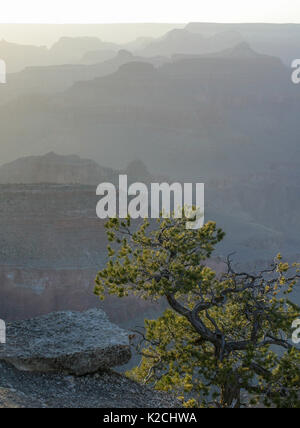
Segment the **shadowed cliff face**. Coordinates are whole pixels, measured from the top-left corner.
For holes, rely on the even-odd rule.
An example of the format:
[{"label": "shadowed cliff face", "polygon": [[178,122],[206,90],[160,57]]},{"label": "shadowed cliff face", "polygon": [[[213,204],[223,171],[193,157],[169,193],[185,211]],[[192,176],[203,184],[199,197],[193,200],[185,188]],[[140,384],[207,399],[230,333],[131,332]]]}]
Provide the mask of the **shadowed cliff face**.
[{"label": "shadowed cliff face", "polygon": [[26,266],[32,268],[78,268],[76,269],[94,267],[103,261],[103,256],[106,246],[106,240],[103,223],[97,219],[95,209],[97,201],[96,192],[96,187],[92,186],[36,185],[12,185],[10,186],[1,186],[1,220],[0,239],[2,243],[0,253],[0,264],[19,266]]},{"label": "shadowed cliff face", "polygon": [[160,310],[159,306],[146,303],[134,298],[123,300],[116,298],[109,298],[102,304],[93,293],[96,272],[105,265],[107,240],[103,222],[96,217],[96,186],[70,185],[45,185],[0,185],[0,318],[8,319],[22,319],[59,310],[84,310],[94,307],[102,307],[114,322],[124,325],[131,324],[136,320],[143,320],[144,313],[153,314]]},{"label": "shadowed cliff face", "polygon": [[0,313],[7,319],[22,318],[46,313],[60,309],[74,309],[83,310],[98,302],[92,293],[93,289],[93,279],[97,270],[97,265],[104,263],[104,255],[106,244],[105,234],[100,220],[95,217],[95,206],[96,202],[95,189],[82,186],[62,186],[48,185],[32,186],[16,185],[14,186],[1,186],[0,271]]},{"label": "shadowed cliff face", "polygon": [[98,271],[103,268],[106,261],[107,239],[103,221],[96,217],[96,206],[99,199],[95,191],[100,182],[118,183],[119,174],[124,173],[128,174],[129,182],[139,179],[146,183],[155,180],[141,161],[133,161],[124,172],[102,167],[93,161],[75,156],[60,156],[54,153],[49,153],[43,157],[33,156],[19,159],[0,168],[0,182],[9,183],[0,185],[0,318],[9,319],[21,319],[61,310],[77,310],[82,311],[92,307],[102,307],[116,323],[132,325],[136,319],[143,321],[144,313],[153,314],[160,310],[160,306],[142,302],[134,297],[123,301],[117,298],[109,298],[103,303],[93,294],[94,280]]},{"label": "shadowed cliff face", "polygon": [[90,308],[103,308],[108,315],[110,320],[123,326],[133,327],[137,323],[143,324],[144,317],[151,317],[159,314],[164,304],[151,304],[134,297],[130,297],[122,300],[116,297],[109,297],[102,303],[93,293],[94,285],[97,269],[76,269],[76,267],[67,269],[55,269],[55,267],[46,269],[37,269],[26,267],[20,267],[0,265],[0,316],[6,320],[17,320],[30,318],[56,311],[67,310],[84,311]]},{"label": "shadowed cliff face", "polygon": [[72,308],[75,310],[83,310],[98,304],[93,293],[93,278],[96,274],[96,270],[84,269],[86,270],[70,269],[57,269],[53,268],[43,269],[37,269],[26,267],[18,267],[1,265],[0,270],[1,292],[0,311],[1,315],[6,319],[22,319],[47,313],[52,311],[61,310]]},{"label": "shadowed cliff face", "polygon": [[[101,304],[93,294],[95,274],[105,265],[107,244],[104,222],[96,218],[96,186],[102,180],[116,182],[118,172],[102,168],[94,162],[73,156],[62,157],[51,153],[45,156],[21,159],[0,169],[0,173],[14,181],[43,181],[47,178],[67,181],[73,178],[74,182],[85,179],[89,183],[94,181],[96,185],[64,184],[0,184],[0,318],[11,319],[20,319],[60,310],[85,310],[91,307],[103,307],[115,323],[132,326],[142,321],[146,317],[154,317],[162,308],[133,298],[124,300],[110,298]],[[299,219],[299,200],[294,196],[299,193],[297,169],[295,165],[275,165],[262,175],[235,177],[207,182],[206,191],[206,219],[212,219],[227,232],[226,240],[218,247],[218,252],[223,258],[232,251],[237,251],[236,262],[254,262],[268,262],[280,251],[296,260]],[[125,170],[134,180],[147,183],[161,181],[151,176],[141,161],[135,161]],[[288,189],[285,183],[294,183]],[[274,213],[270,219],[270,210]]]}]

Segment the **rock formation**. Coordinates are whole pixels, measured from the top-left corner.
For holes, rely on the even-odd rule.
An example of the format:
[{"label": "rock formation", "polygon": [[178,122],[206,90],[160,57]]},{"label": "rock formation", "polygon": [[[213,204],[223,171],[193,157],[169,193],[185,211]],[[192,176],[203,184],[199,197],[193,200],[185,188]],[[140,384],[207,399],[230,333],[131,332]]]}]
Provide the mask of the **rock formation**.
[{"label": "rock formation", "polygon": [[92,309],[85,312],[58,312],[30,320],[7,323],[7,345],[0,345],[0,359],[13,365],[20,370],[40,372],[64,372],[75,375],[85,375],[127,363],[131,357],[128,339],[128,333],[110,322],[104,312],[99,309]]}]

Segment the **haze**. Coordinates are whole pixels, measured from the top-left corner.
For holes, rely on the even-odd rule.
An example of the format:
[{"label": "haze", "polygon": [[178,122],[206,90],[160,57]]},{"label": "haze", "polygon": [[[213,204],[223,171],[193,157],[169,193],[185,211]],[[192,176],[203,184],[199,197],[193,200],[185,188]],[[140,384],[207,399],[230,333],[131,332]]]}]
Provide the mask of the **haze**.
[{"label": "haze", "polygon": [[[29,0],[25,2],[12,0],[1,5],[0,26],[0,38],[17,43],[27,44],[52,45],[58,37],[69,36],[73,37],[90,36],[97,37],[117,43],[126,43],[138,37],[160,37],[173,27],[181,28],[189,22],[235,22],[300,23],[300,4],[298,0],[289,0],[287,8],[287,2],[283,0],[254,0],[250,2],[242,2],[238,0],[230,0],[226,2],[215,0],[202,2],[191,0],[180,2],[152,0],[145,9],[145,3],[135,0],[126,1],[114,0],[108,2],[100,2],[96,0],[89,0],[72,3],[67,0],[55,0],[47,3],[36,0]],[[86,26],[82,25],[73,25],[66,28],[59,24],[99,24]],[[11,24],[44,24],[33,26],[15,25]],[[113,27],[106,24],[116,23]],[[125,25],[129,23],[137,25]],[[45,24],[56,24],[50,26]]]},{"label": "haze", "polygon": [[[238,0],[230,0],[226,1],[214,0],[202,2],[191,0],[183,2],[175,2],[171,0],[152,0],[145,8],[145,3],[137,0],[101,2],[97,0],[87,0],[73,3],[68,0],[54,0],[50,2],[41,2],[37,0],[30,0],[23,2],[16,0],[2,3],[1,10],[0,23],[16,23],[59,24],[68,23],[83,24],[100,23],[104,24],[113,23],[172,23],[205,22],[259,22],[282,23],[300,23],[300,4],[298,0],[262,0],[253,0],[249,2],[242,2]],[[26,41],[28,34],[24,35],[22,28],[1,28],[1,37],[21,43]],[[128,35],[124,29],[112,31],[109,40],[119,42],[128,41]],[[151,29],[144,27],[143,36],[152,36],[156,37],[161,35],[168,29]],[[37,40],[30,39],[30,43],[41,42],[41,37]],[[104,29],[105,36],[109,36],[109,29]],[[88,35],[84,32],[76,36]],[[99,36],[99,34],[92,33],[93,36]],[[141,33],[138,29],[137,36]]]},{"label": "haze", "polygon": [[299,0],[288,0],[288,8],[285,0],[252,0],[252,2],[242,2],[238,0],[229,0],[225,2],[214,0],[202,2],[191,0],[183,2],[175,2],[171,0],[152,0],[145,8],[145,3],[137,0],[122,1],[118,0],[112,0],[108,2],[100,2],[96,0],[89,0],[71,3],[67,0],[55,0],[51,2],[41,2],[37,0],[29,0],[25,2],[12,0],[1,5],[1,22],[12,23],[87,23],[156,22],[185,22],[192,21],[247,22],[253,21],[260,22],[299,22],[300,16]]},{"label": "haze", "polygon": [[[63,309],[86,309],[94,306],[94,295],[86,292],[105,260],[106,249],[105,230],[95,213],[97,184],[104,182],[116,182],[119,173],[126,173],[132,182],[148,183],[165,181],[204,182],[206,186],[206,218],[214,220],[227,232],[226,240],[217,250],[220,257],[235,251],[242,266],[266,266],[279,251],[291,261],[299,260],[300,212],[300,176],[299,137],[300,85],[293,85],[291,78],[291,62],[299,56],[300,24],[283,25],[257,23],[278,19],[276,3],[272,3],[272,13],[267,13],[265,1],[254,24],[199,23],[207,18],[192,8],[188,9],[192,23],[180,24],[187,16],[183,15],[173,24],[47,24],[0,24],[0,56],[7,64],[7,84],[0,86],[0,225],[0,279],[0,312],[5,318],[26,317]],[[117,311],[113,300],[105,309],[109,315],[118,314],[118,321],[140,322],[140,302],[131,305],[130,315],[125,308]],[[241,9],[216,8],[213,20],[219,19],[231,10],[229,21],[242,20]],[[107,8],[94,19],[104,23],[109,13]],[[294,13],[291,1],[288,14],[283,6],[281,19]],[[175,20],[180,9],[175,7],[169,17]],[[152,19],[156,2],[146,11]],[[156,19],[163,21],[165,16],[162,8]],[[116,9],[115,21],[119,17],[122,9]],[[75,16],[76,7],[68,18]],[[61,21],[66,16],[62,8]]]}]

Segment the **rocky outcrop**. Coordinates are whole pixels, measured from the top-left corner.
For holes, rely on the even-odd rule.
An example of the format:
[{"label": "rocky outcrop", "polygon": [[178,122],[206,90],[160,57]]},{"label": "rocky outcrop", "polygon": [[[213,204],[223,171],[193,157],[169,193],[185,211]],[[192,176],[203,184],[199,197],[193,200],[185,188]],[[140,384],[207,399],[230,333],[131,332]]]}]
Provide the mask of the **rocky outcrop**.
[{"label": "rocky outcrop", "polygon": [[7,345],[0,345],[0,408],[171,408],[180,406],[178,401],[170,394],[153,390],[145,385],[141,385],[112,370],[111,367],[125,363],[130,359],[131,354],[128,342],[128,333],[110,322],[104,312],[98,309],[93,309],[85,312],[57,312],[38,318],[22,321],[7,323]]},{"label": "rocky outcrop", "polygon": [[84,375],[127,363],[131,359],[131,354],[128,339],[128,333],[110,322],[104,312],[99,309],[92,309],[85,312],[58,312],[30,320],[7,323],[7,345],[0,345],[0,359],[13,365],[19,370],[41,372],[64,372],[76,375]]}]

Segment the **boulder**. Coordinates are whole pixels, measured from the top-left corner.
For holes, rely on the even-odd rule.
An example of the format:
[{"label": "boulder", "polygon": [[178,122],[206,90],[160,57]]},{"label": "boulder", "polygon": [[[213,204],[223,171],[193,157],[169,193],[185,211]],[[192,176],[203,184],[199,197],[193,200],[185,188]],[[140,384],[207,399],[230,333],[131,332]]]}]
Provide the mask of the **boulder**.
[{"label": "boulder", "polygon": [[99,309],[92,309],[85,312],[74,312],[68,311],[52,313],[41,317],[23,321],[18,321],[7,323],[6,330],[6,344],[0,345],[0,359],[14,365],[18,370],[45,372],[61,371],[80,376],[127,363],[131,357],[129,344],[128,333],[109,321],[105,312]]}]

